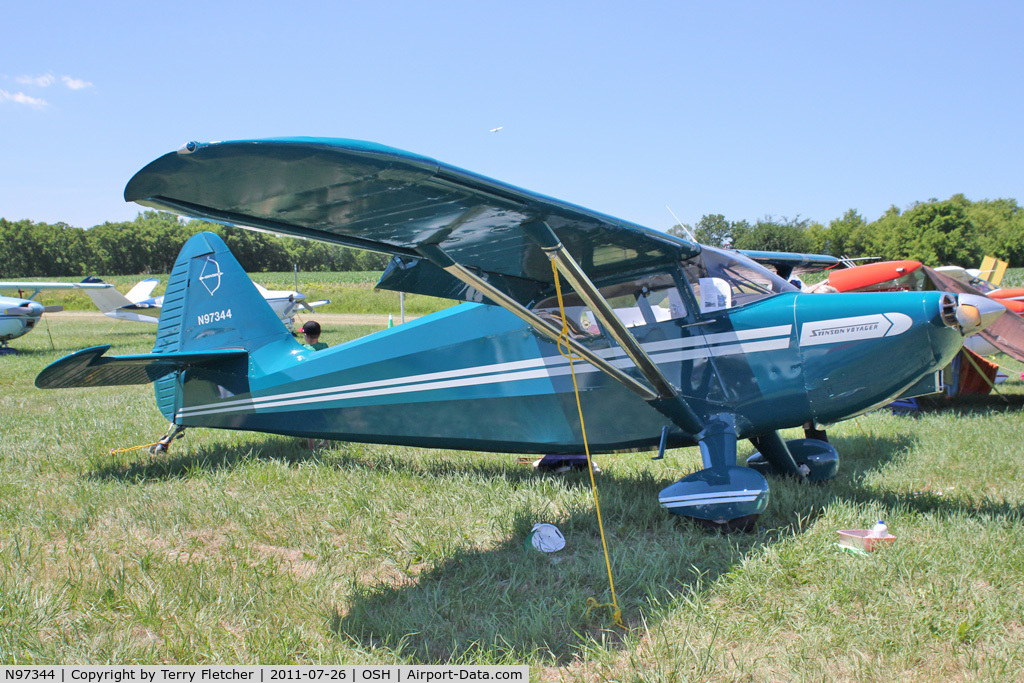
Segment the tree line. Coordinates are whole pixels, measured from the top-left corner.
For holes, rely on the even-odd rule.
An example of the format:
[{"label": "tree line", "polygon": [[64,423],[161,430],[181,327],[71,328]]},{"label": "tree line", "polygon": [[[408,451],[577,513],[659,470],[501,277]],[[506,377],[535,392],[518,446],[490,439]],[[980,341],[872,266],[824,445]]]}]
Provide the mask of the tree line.
[{"label": "tree line", "polygon": [[83,277],[89,275],[124,275],[169,273],[180,250],[187,239],[198,232],[209,231],[219,234],[247,272],[285,272],[296,266],[302,271],[346,271],[383,270],[389,259],[387,255],[313,241],[279,236],[197,220],[182,221],[170,213],[146,211],[132,221],[115,223],[107,222],[85,230],[62,223],[48,224],[23,220],[15,222],[0,218],[0,274],[4,279],[34,277]]},{"label": "tree line", "polygon": [[[668,232],[686,238],[692,233],[699,243],[742,249],[780,251],[855,257],[868,256],[886,260],[913,259],[932,265],[957,265],[975,268],[986,253],[1008,261],[1011,267],[1024,267],[1024,211],[1013,198],[973,201],[958,193],[947,200],[930,199],[903,211],[893,206],[875,221],[869,222],[853,208],[826,225],[806,219],[766,217],[755,222],[729,220],[722,214],[705,214],[696,225],[674,226]],[[134,221],[101,224],[85,230],[62,223],[51,224],[0,219],[0,275],[5,279],[31,277],[79,277],[91,274],[107,275],[168,274],[185,240],[200,231],[219,233],[247,272],[284,272],[296,266],[302,271],[351,271],[382,270],[389,260],[386,255],[308,240],[284,237],[197,220],[184,221],[169,213],[149,211],[138,214]]]},{"label": "tree line", "polygon": [[917,260],[933,266],[946,265],[977,267],[984,255],[992,255],[1009,262],[1011,267],[1024,267],[1024,212],[1014,199],[971,201],[961,194],[955,194],[950,199],[919,202],[903,212],[893,205],[877,220],[869,222],[853,208],[826,225],[797,217],[793,219],[767,217],[752,224],[747,221],[728,221],[723,214],[704,215],[695,226],[674,226],[669,233],[688,239],[688,231],[701,243],[743,249],[825,254],[843,257],[877,257],[883,260]]}]

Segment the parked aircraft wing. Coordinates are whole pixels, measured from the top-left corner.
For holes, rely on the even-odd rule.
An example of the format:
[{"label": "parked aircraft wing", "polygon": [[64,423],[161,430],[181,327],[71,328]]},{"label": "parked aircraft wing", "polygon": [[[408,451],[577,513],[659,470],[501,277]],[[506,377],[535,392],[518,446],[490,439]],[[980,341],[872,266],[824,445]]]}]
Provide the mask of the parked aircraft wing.
[{"label": "parked aircraft wing", "polygon": [[745,250],[737,250],[741,253],[759,263],[775,268],[780,277],[788,279],[794,270],[811,271],[834,267],[840,263],[840,259],[828,255],[765,251]]},{"label": "parked aircraft wing", "polygon": [[524,304],[552,286],[551,262],[541,249],[519,226],[544,220],[591,280],[600,285],[603,279],[699,253],[700,246],[660,232],[506,184],[424,157],[373,143],[341,139],[291,138],[187,145],[150,163],[133,177],[124,191],[126,200],[195,217],[383,252],[401,257],[406,265],[421,264],[438,290],[453,292],[456,298],[476,298],[480,295],[442,270],[424,262],[419,248],[435,245],[456,262],[481,274],[491,285]]},{"label": "parked aircraft wing", "polygon": [[222,349],[197,352],[171,352],[102,357],[111,346],[103,345],[80,350],[49,365],[36,377],[35,384],[40,389],[147,384],[173,372],[190,368],[215,365],[247,357],[248,351],[241,349]]},{"label": "parked aircraft wing", "polygon": [[129,306],[133,303],[110,284],[94,277],[89,277],[80,284],[84,285],[89,284],[106,284],[108,287],[101,289],[90,289],[85,292],[101,312],[108,314],[124,306]]},{"label": "parked aircraft wing", "polygon": [[80,289],[91,290],[111,288],[113,286],[108,283],[100,282],[80,282],[74,283],[46,282],[6,281],[0,283],[0,290],[14,290],[27,291],[31,290],[35,293],[30,298],[40,291],[45,290],[70,289]]}]

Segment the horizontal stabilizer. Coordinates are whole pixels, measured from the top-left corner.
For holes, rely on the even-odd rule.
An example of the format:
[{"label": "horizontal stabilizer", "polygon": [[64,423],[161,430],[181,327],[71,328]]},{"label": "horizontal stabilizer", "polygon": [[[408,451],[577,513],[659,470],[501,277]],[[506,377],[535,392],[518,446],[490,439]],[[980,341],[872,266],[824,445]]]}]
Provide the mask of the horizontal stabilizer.
[{"label": "horizontal stabilizer", "polygon": [[41,389],[127,385],[150,383],[173,372],[198,367],[207,367],[233,360],[247,358],[248,352],[243,349],[221,349],[193,352],[176,352],[129,355],[102,358],[110,348],[109,344],[81,350],[58,360],[46,367],[36,378],[35,385]]}]

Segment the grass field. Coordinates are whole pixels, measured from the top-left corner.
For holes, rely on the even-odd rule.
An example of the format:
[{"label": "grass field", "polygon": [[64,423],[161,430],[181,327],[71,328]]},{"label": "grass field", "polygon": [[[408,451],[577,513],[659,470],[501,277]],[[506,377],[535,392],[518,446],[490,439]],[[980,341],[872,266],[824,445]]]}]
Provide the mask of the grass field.
[{"label": "grass field", "polygon": [[[0,361],[0,663],[527,663],[537,681],[1014,681],[1024,669],[1024,462],[1020,443],[1024,385],[1009,381],[998,395],[961,402],[911,419],[878,411],[829,429],[843,462],[838,479],[824,486],[772,479],[772,500],[755,533],[726,535],[703,531],[657,507],[657,491],[701,465],[696,449],[678,449],[657,463],[646,453],[601,456],[598,488],[620,606],[628,629],[614,627],[607,608],[588,612],[587,598],[607,602],[610,594],[587,475],[539,476],[512,456],[341,443],[310,452],[303,440],[242,432],[193,429],[166,455],[152,460],[144,449],[110,454],[110,450],[154,442],[167,426],[154,407],[150,386],[42,392],[31,385],[36,374],[52,360],[85,346],[110,342],[118,354],[149,351],[154,328],[85,314],[55,314],[44,328],[14,342],[20,353]],[[891,547],[865,557],[836,548],[836,530],[869,526],[884,518],[898,541]],[[536,521],[556,523],[568,539],[565,550],[548,556],[523,547],[524,537]],[[380,328],[327,315],[324,335],[333,345]]]}]

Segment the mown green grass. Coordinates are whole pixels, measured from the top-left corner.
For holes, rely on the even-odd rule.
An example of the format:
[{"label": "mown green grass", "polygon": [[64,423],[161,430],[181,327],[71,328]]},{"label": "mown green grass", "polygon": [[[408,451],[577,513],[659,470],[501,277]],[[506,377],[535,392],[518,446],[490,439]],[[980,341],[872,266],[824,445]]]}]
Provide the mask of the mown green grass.
[{"label": "mown green grass", "polygon": [[[657,491],[701,465],[696,449],[676,449],[661,463],[644,453],[600,456],[599,494],[619,602],[628,630],[616,628],[606,608],[587,613],[587,599],[610,600],[589,477],[538,475],[511,456],[343,443],[309,452],[304,440],[251,433],[193,429],[159,459],[140,450],[110,454],[110,449],[150,443],[165,431],[148,386],[54,391],[36,390],[31,380],[50,361],[84,346],[111,342],[115,353],[145,352],[152,346],[152,327],[106,320],[54,318],[49,335],[41,329],[15,342],[20,355],[0,357],[0,657],[2,663],[528,663],[534,680],[697,681],[1017,681],[1024,664],[1024,470],[1020,446],[1024,388],[1018,380],[1003,386],[1004,397],[973,399],[910,419],[877,412],[829,429],[843,462],[838,479],[823,486],[772,479],[772,501],[753,534],[710,534],[658,508]],[[881,517],[897,537],[896,545],[866,557],[836,548],[837,529],[867,527]],[[556,523],[568,539],[565,550],[549,555],[523,549],[524,537],[537,521]],[[373,330],[364,326],[325,329],[332,342]]]}]

